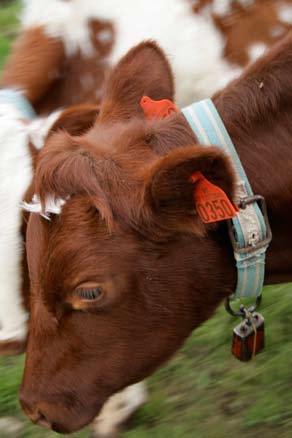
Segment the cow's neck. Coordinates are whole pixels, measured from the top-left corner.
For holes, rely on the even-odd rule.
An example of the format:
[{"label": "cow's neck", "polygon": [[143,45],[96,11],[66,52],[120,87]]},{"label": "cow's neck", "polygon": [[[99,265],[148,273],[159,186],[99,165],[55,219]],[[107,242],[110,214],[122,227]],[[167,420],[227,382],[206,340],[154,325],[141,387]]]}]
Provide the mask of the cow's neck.
[{"label": "cow's neck", "polygon": [[214,102],[233,141],[255,193],[261,194],[266,198],[273,235],[273,240],[267,254],[266,273],[266,283],[292,281],[292,235],[291,231],[292,209],[291,201],[292,197],[292,150],[291,146],[292,132],[292,107],[290,103],[292,99],[292,81],[291,77],[292,63],[292,39],[288,38],[264,58],[249,69],[243,77],[214,97]]}]

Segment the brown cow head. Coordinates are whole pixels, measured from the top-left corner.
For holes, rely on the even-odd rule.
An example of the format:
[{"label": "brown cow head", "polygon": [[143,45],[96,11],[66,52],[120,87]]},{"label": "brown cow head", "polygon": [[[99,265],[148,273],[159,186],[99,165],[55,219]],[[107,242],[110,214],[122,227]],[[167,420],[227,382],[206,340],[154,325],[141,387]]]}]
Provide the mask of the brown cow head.
[{"label": "brown cow head", "polygon": [[173,81],[168,63],[160,49],[153,42],[145,42],[128,53],[110,75],[107,85],[106,97],[95,125],[88,133],[82,136],[73,136],[63,132],[52,135],[41,153],[34,182],[34,190],[40,200],[43,213],[50,214],[50,221],[35,212],[30,215],[27,234],[27,247],[31,286],[31,319],[26,364],[21,393],[22,406],[33,421],[50,426],[55,430],[63,433],[75,431],[90,422],[110,395],[127,386],[144,378],[174,353],[193,329],[210,316],[223,297],[230,293],[235,281],[229,244],[222,238],[224,225],[206,228],[201,222],[194,208],[192,174],[198,170],[232,197],[234,186],[233,172],[227,158],[216,147],[199,147],[182,115],[176,114],[165,120],[152,122],[146,120],[139,105],[141,97],[146,94],[154,99],[173,98]]}]

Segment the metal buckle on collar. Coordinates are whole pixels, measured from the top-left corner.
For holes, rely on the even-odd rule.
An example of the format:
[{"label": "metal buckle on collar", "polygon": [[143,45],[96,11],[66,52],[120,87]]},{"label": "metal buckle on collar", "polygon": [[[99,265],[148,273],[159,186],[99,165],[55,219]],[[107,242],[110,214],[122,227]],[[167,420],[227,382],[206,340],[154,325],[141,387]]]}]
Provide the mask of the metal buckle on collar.
[{"label": "metal buckle on collar", "polygon": [[[234,311],[231,306],[231,301],[230,297],[227,297],[225,301],[225,308],[227,312],[231,315],[235,317],[240,317],[245,318],[246,308],[242,303],[240,306],[239,311]],[[262,301],[262,295],[259,295],[257,298],[255,303],[251,306],[247,308],[248,312],[252,314],[255,312],[260,305]]]},{"label": "metal buckle on collar", "polygon": [[266,246],[271,242],[272,238],[272,233],[268,217],[267,210],[266,202],[264,197],[260,195],[252,195],[254,196],[249,196],[241,200],[239,204],[239,208],[244,209],[249,205],[253,203],[258,203],[261,210],[266,228],[266,238],[254,245],[250,245],[242,248],[238,243],[235,238],[231,219],[228,222],[228,229],[230,238],[234,252],[239,253],[239,254],[253,252],[262,248]]},{"label": "metal buckle on collar", "polygon": [[[245,198],[240,201],[239,206],[241,209],[245,209],[249,205],[253,203],[258,203],[262,213],[266,229],[266,237],[254,245],[249,245],[241,248],[236,240],[233,228],[232,221],[228,221],[228,229],[231,242],[235,253],[251,255],[255,252],[259,250],[268,246],[272,239],[272,234],[267,212],[267,208],[265,200],[263,196],[259,195],[253,195]],[[231,306],[232,297],[228,297],[225,301],[225,308],[227,312],[231,315],[235,317],[240,317],[244,318],[245,314],[245,306],[241,304],[238,311],[233,310]],[[254,313],[261,303],[262,299],[262,295],[260,295],[256,298],[256,302],[247,309],[251,314]]]}]

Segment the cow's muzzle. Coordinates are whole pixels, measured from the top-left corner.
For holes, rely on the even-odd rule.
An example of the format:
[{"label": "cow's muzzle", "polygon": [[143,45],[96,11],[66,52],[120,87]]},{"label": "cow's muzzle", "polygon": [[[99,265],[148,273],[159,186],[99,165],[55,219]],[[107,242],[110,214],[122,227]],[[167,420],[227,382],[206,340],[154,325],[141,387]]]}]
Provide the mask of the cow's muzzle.
[{"label": "cow's muzzle", "polygon": [[102,407],[103,403],[94,406],[94,409],[90,410],[82,410],[82,411],[72,407],[67,407],[59,401],[55,400],[53,402],[41,401],[35,401],[34,397],[27,396],[23,390],[21,390],[20,397],[20,403],[25,413],[34,424],[48,428],[58,433],[65,434],[73,433],[81,429],[91,423]]}]

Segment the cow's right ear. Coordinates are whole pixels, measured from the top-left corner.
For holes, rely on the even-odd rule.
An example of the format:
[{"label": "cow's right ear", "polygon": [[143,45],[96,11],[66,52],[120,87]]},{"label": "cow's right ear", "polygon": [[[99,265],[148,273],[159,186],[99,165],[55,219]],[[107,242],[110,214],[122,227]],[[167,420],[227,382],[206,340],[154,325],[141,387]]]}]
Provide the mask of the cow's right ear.
[{"label": "cow's right ear", "polygon": [[[228,157],[216,147],[209,147],[193,146],[176,150],[161,158],[146,172],[143,196],[142,219],[146,226],[151,226],[153,232],[161,230],[161,234],[179,231],[193,232],[202,236],[207,229],[206,222],[214,222],[213,226],[221,220],[226,219],[232,214],[236,214],[237,209],[232,202],[235,191],[235,177],[233,167]],[[205,215],[200,214],[205,207]]]},{"label": "cow's right ear", "polygon": [[99,120],[102,122],[113,122],[121,120],[127,120],[133,117],[145,117],[140,104],[141,98],[146,95],[155,100],[167,99],[174,100],[174,82],[171,68],[166,56],[161,48],[153,41],[145,41],[136,46],[127,53],[120,61],[110,74],[107,81]]}]

